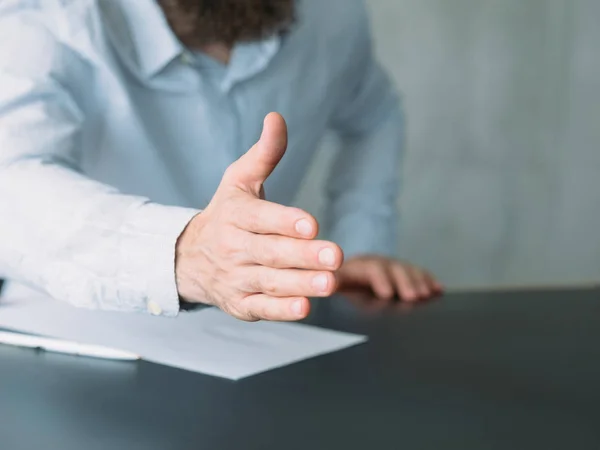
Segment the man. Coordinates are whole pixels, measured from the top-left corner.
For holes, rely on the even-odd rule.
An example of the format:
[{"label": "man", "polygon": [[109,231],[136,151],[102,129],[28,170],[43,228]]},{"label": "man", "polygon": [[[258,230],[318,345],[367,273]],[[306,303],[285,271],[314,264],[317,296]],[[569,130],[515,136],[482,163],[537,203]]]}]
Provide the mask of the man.
[{"label": "man", "polygon": [[[325,297],[342,288],[370,288],[384,300],[397,294],[406,301],[430,298],[442,289],[428,272],[393,259],[398,177],[402,138],[402,119],[396,93],[373,57],[365,8],[360,0],[4,0],[0,5],[0,273],[13,281],[6,291],[15,295],[27,285],[77,306],[173,316],[184,302],[212,304],[242,320],[298,320],[308,315],[308,297]],[[283,205],[291,203],[323,133],[330,128],[341,137],[341,152],[332,169],[327,189],[329,199],[327,231],[332,242],[316,240],[319,225],[309,213]]]}]

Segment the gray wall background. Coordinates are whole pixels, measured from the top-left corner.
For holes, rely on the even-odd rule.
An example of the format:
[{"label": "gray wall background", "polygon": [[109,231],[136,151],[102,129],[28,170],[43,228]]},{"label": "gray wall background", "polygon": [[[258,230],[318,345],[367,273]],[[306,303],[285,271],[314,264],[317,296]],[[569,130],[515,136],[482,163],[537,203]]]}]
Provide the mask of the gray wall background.
[{"label": "gray wall background", "polygon": [[[369,0],[378,55],[403,92],[408,119],[408,147],[403,169],[405,180],[400,203],[402,214],[400,256],[430,268],[450,287],[499,285],[579,283],[600,280],[600,0]],[[327,141],[297,203],[319,216],[322,205],[317,199],[331,158],[331,144]]]}]

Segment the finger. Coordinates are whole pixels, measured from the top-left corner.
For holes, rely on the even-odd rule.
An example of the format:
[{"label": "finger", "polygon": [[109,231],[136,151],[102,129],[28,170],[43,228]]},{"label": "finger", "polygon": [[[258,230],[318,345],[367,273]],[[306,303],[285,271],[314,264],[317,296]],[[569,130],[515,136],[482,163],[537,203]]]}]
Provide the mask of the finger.
[{"label": "finger", "polygon": [[234,225],[243,230],[258,234],[273,234],[297,238],[312,239],[318,234],[319,228],[316,219],[308,213],[300,209],[296,208],[288,207],[274,203],[256,199],[244,200],[240,207],[233,210],[232,219]]},{"label": "finger", "polygon": [[442,286],[435,278],[431,273],[427,271],[423,271],[424,273],[424,278],[427,285],[432,294],[436,295],[441,294],[444,290]]},{"label": "finger", "polygon": [[375,263],[369,266],[366,271],[370,286],[377,297],[381,299],[388,300],[392,298],[394,294],[394,288],[392,280],[384,264]]},{"label": "finger", "polygon": [[247,252],[249,256],[250,262],[260,265],[280,269],[338,270],[343,260],[343,254],[341,248],[332,242],[305,240],[273,235],[250,235]]},{"label": "finger", "polygon": [[396,291],[397,291],[401,299],[410,302],[415,301],[419,298],[411,275],[406,269],[405,267],[399,264],[393,264],[390,270],[395,282]]},{"label": "finger", "polygon": [[258,142],[246,153],[228,168],[223,178],[223,183],[227,185],[232,185],[251,193],[257,197],[260,196],[262,185],[273,171],[284,155],[287,145],[287,126],[285,121],[281,115],[277,113],[270,113],[265,119],[261,136]]},{"label": "finger", "polygon": [[242,289],[249,293],[265,294],[270,296],[279,297],[327,297],[332,295],[335,291],[337,287],[337,281],[335,276],[332,272],[322,271],[315,271],[292,269],[277,269],[261,266],[248,267],[243,280]]},{"label": "finger", "polygon": [[427,272],[428,277],[430,285],[431,285],[433,290],[438,294],[442,294],[445,290],[445,289],[442,283],[437,280],[436,277],[431,274],[431,273]]},{"label": "finger", "polygon": [[426,299],[432,296],[432,291],[429,286],[424,271],[418,268],[414,267],[409,268],[417,294],[420,299]]},{"label": "finger", "polygon": [[235,316],[243,320],[252,321],[262,320],[275,321],[294,321],[301,320],[307,317],[310,311],[310,303],[308,299],[304,297],[297,297],[279,298],[261,294],[254,294],[245,298],[236,305],[236,312]]},{"label": "finger", "polygon": [[371,295],[375,294],[378,298],[389,299],[393,296],[394,292],[393,284],[387,271],[384,264],[377,262],[370,262],[363,264],[352,264],[345,266],[338,272],[339,276],[339,284],[342,290],[350,290],[355,292],[357,288],[360,289],[370,289]]}]

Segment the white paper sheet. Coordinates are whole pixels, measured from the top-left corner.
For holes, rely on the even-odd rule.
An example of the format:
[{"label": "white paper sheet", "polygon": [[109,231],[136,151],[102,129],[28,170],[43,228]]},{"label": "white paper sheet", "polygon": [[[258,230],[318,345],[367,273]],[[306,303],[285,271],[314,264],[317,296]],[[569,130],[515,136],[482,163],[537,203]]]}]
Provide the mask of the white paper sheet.
[{"label": "white paper sheet", "polygon": [[82,310],[44,297],[29,297],[24,299],[0,298],[0,327],[28,333],[92,344],[101,345],[138,354],[145,360],[215,376],[236,380],[316,356],[345,348],[366,341],[366,337],[297,324],[259,322],[247,323],[236,320],[214,308],[182,313],[176,319],[112,312]]}]

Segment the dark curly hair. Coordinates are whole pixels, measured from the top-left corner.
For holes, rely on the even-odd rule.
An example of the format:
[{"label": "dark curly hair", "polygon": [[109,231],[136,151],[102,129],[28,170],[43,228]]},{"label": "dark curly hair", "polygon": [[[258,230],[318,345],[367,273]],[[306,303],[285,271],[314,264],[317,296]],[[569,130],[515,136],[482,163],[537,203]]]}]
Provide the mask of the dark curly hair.
[{"label": "dark curly hair", "polygon": [[190,47],[196,47],[217,42],[232,45],[237,42],[242,42],[258,40],[280,32],[286,31],[293,23],[295,18],[295,6],[296,0],[158,0],[173,31],[184,44]]}]

